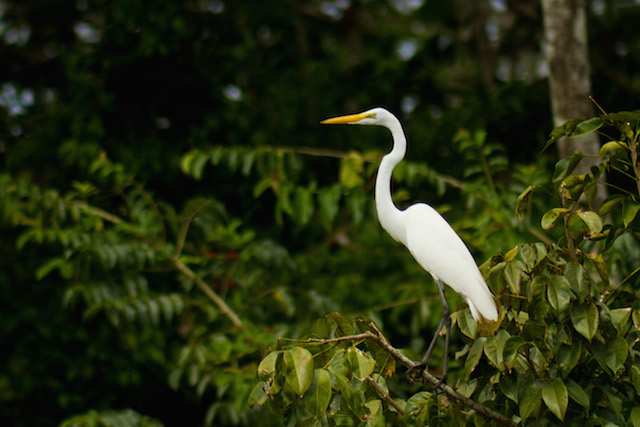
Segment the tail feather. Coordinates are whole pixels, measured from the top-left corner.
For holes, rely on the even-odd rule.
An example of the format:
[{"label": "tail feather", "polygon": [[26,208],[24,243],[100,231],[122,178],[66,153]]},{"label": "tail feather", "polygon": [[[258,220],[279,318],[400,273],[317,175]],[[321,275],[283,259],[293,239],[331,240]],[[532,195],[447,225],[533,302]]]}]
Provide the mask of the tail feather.
[{"label": "tail feather", "polygon": [[470,297],[466,297],[466,300],[469,306],[472,316],[476,321],[483,320],[494,321],[498,319],[498,311],[493,296],[489,291],[485,294],[482,294],[475,297],[475,303]]}]

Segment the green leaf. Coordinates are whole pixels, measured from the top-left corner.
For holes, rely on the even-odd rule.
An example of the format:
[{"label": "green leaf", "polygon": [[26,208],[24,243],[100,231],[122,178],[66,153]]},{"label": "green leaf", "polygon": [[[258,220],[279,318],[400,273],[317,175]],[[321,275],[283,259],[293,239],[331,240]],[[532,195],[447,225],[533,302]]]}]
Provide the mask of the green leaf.
[{"label": "green leaf", "polygon": [[337,312],[333,312],[325,316],[326,321],[331,324],[333,324],[332,328],[335,332],[336,336],[347,336],[352,335],[356,332],[350,320],[343,315]]},{"label": "green leaf", "polygon": [[541,391],[543,384],[540,380],[535,380],[533,381],[529,381],[523,382],[521,387],[519,390],[518,402],[519,412],[523,423],[539,406],[542,399],[541,395]]},{"label": "green leaf", "polygon": [[364,185],[364,180],[363,176],[364,172],[364,159],[361,153],[352,150],[347,157],[343,157],[340,162],[340,168],[339,179],[341,184],[348,189]]},{"label": "green leaf", "polygon": [[508,375],[505,374],[500,376],[500,380],[499,385],[500,389],[505,396],[514,402],[518,404],[518,392],[517,387],[513,379]]},{"label": "green leaf", "polygon": [[530,341],[545,340],[547,335],[547,326],[544,322],[528,319],[522,327],[522,336],[525,340]]},{"label": "green leaf", "polygon": [[593,265],[600,276],[600,277],[605,284],[609,284],[609,278],[608,267],[606,261],[601,253],[587,253],[587,258]]},{"label": "green leaf", "polygon": [[554,275],[549,282],[547,289],[547,297],[550,305],[558,312],[566,310],[568,307],[570,302],[571,294],[570,284],[567,279],[563,276]]},{"label": "green leaf", "polygon": [[568,121],[557,127],[553,129],[542,151],[544,152],[547,148],[564,136],[569,135],[573,133],[577,125],[582,121],[578,119],[574,119]]},{"label": "green leaf", "polygon": [[584,275],[585,271],[583,266],[579,264],[572,262],[568,262],[564,269],[564,276],[569,282],[571,286],[571,289],[578,298],[581,303],[586,299],[590,292],[588,282]]},{"label": "green leaf", "polygon": [[294,218],[298,224],[303,225],[307,224],[311,218],[314,210],[313,197],[313,189],[311,188],[300,187],[295,190],[293,201],[293,206]]},{"label": "green leaf", "polygon": [[158,299],[159,304],[162,312],[166,321],[169,322],[173,319],[174,313],[174,307],[172,299],[166,295],[161,295]]},{"label": "green leaf", "polygon": [[339,185],[335,185],[330,187],[319,190],[318,200],[320,207],[321,218],[325,228],[330,229],[339,210],[339,201],[342,194],[342,187]]},{"label": "green leaf", "polygon": [[245,177],[249,175],[251,171],[252,166],[254,162],[256,151],[252,150],[249,150],[244,153],[242,164],[241,172]]},{"label": "green leaf", "polygon": [[599,156],[602,160],[614,158],[621,158],[626,157],[628,148],[623,142],[612,140],[602,145],[599,152]]},{"label": "green leaf", "polygon": [[640,406],[637,406],[632,409],[628,420],[631,424],[634,427],[640,427]]},{"label": "green leaf", "polygon": [[503,360],[506,366],[510,369],[514,367],[517,361],[517,357],[519,349],[526,343],[523,338],[519,336],[511,336],[505,343],[503,351]]},{"label": "green leaf", "polygon": [[624,201],[626,197],[621,194],[613,194],[605,199],[605,200],[601,205],[599,209],[599,216],[605,218],[611,213]]},{"label": "green leaf", "polygon": [[556,360],[558,365],[561,370],[562,375],[565,379],[577,364],[579,360],[582,350],[582,346],[579,342],[575,342],[571,345],[563,345],[560,347],[556,356]]},{"label": "green leaf", "polygon": [[180,163],[180,167],[183,173],[187,175],[192,175],[192,165],[197,158],[204,155],[200,151],[194,150],[187,153],[181,158]]},{"label": "green leaf", "polygon": [[366,203],[367,201],[362,191],[352,191],[347,198],[346,201],[349,208],[352,213],[352,216],[354,224],[360,224],[365,216]]},{"label": "green leaf", "polygon": [[332,394],[331,380],[329,372],[327,370],[318,368],[314,372],[314,378],[310,387],[304,395],[304,402],[306,407],[316,418],[320,418],[325,412],[331,400]]},{"label": "green leaf", "polygon": [[549,383],[544,383],[541,391],[543,400],[551,412],[563,422],[568,404],[568,392],[566,387],[562,380],[558,378]]},{"label": "green leaf", "polygon": [[623,204],[622,214],[624,226],[627,228],[636,217],[640,208],[640,204],[630,201],[632,200],[626,199]]},{"label": "green leaf", "polygon": [[609,409],[612,409],[615,414],[616,418],[616,421],[620,420],[621,416],[622,408],[622,399],[615,394],[607,391],[605,391],[605,397],[606,395],[608,402],[609,400]]},{"label": "green leaf", "polygon": [[338,350],[331,359],[329,363],[326,367],[335,377],[337,381],[331,384],[335,387],[340,385],[340,383],[344,381],[349,382],[347,378],[348,373],[348,369],[346,365],[345,358],[345,351],[341,350]]},{"label": "green leaf", "polygon": [[525,267],[523,263],[519,260],[515,260],[508,263],[504,270],[504,277],[506,281],[510,291],[516,294],[520,294],[521,282],[522,277],[524,273]]},{"label": "green leaf", "polygon": [[253,196],[254,198],[258,198],[263,192],[270,188],[273,188],[274,184],[274,180],[272,176],[264,176],[254,187],[253,192]]},{"label": "green leaf", "polygon": [[584,211],[580,210],[575,213],[585,224],[589,230],[589,233],[592,234],[598,233],[602,230],[603,226],[603,222],[599,215],[592,211]]},{"label": "green leaf", "polygon": [[275,371],[276,367],[276,361],[279,355],[283,351],[279,350],[277,351],[272,351],[265,357],[262,360],[259,364],[257,369],[258,371],[258,377],[265,380],[271,376]]},{"label": "green leaf", "polygon": [[73,268],[73,264],[69,262],[66,258],[62,257],[55,257],[50,259],[37,269],[35,275],[37,281],[41,280],[52,272],[52,271],[57,270],[62,278],[68,280],[73,276],[74,269]]},{"label": "green leaf", "polygon": [[604,120],[600,117],[596,117],[583,121],[577,124],[575,130],[570,136],[570,138],[575,138],[592,132],[600,128],[604,124]]},{"label": "green leaf", "polygon": [[457,324],[461,332],[468,337],[474,339],[477,335],[478,330],[477,323],[473,318],[468,310],[462,310],[458,312]]},{"label": "green leaf", "polygon": [[625,308],[612,309],[610,310],[611,322],[618,334],[624,334],[630,325],[629,322],[629,318],[631,314],[631,310],[630,306]]},{"label": "green leaf", "polygon": [[552,228],[555,224],[558,219],[567,215],[570,215],[574,212],[570,209],[562,208],[554,208],[544,214],[541,220],[541,225],[544,230],[548,230]]},{"label": "green leaf", "polygon": [[572,379],[566,379],[565,383],[570,398],[583,407],[589,412],[590,406],[590,401],[589,397],[581,386]]},{"label": "green leaf", "polygon": [[[362,388],[358,387],[354,387],[353,383],[345,378],[342,378],[336,383],[341,393],[343,398],[347,405],[356,416],[360,417],[364,417],[368,412],[364,405],[366,401]],[[362,384],[358,382],[357,384]]]},{"label": "green leaf", "polygon": [[598,328],[599,322],[599,315],[597,307],[592,302],[586,305],[582,304],[581,305],[577,304],[572,305],[570,311],[570,315],[572,323],[577,332],[578,332],[590,341],[591,341]]},{"label": "green leaf", "polygon": [[286,369],[285,378],[287,383],[297,395],[302,396],[310,386],[314,377],[314,370],[313,357],[309,351],[301,347],[294,347],[284,352],[284,361]]},{"label": "green leaf", "polygon": [[568,193],[567,198],[571,200],[577,200],[583,192],[585,185],[585,175],[569,175],[561,182],[564,186]]},{"label": "green leaf", "polygon": [[406,424],[411,425],[423,426],[428,424],[428,416],[430,401],[432,397],[432,393],[424,391],[415,394],[408,399],[405,407],[404,420]]},{"label": "green leaf", "polygon": [[478,364],[481,358],[483,351],[483,347],[487,337],[478,337],[472,345],[466,358],[464,368],[465,378],[468,380],[471,374],[474,370]]},{"label": "green leaf", "polygon": [[578,164],[584,157],[583,153],[579,151],[575,151],[571,156],[561,160],[556,163],[554,174],[552,180],[555,183],[561,182],[574,171]]},{"label": "green leaf", "polygon": [[635,365],[632,365],[630,370],[631,372],[631,381],[637,394],[640,395],[640,368],[638,365],[634,364]]},{"label": "green leaf", "polygon": [[346,353],[346,359],[353,376],[360,381],[362,381],[371,375],[375,367],[375,360],[374,360],[356,347],[350,347]]},{"label": "green leaf", "polygon": [[160,322],[160,307],[159,303],[155,300],[150,299],[146,301],[146,309],[148,310],[149,316],[153,325],[158,325]]},{"label": "green leaf", "polygon": [[293,210],[291,202],[292,189],[293,187],[292,185],[283,184],[279,188],[277,195],[276,212],[280,216],[284,213],[291,216],[295,216]]},{"label": "green leaf", "polygon": [[369,409],[369,413],[366,418],[367,421],[365,425],[366,427],[373,426],[385,426],[382,402],[378,399],[372,399],[365,403],[364,406]]},{"label": "green leaf", "polygon": [[524,221],[524,215],[529,203],[530,198],[535,190],[542,187],[539,185],[530,185],[518,196],[516,204],[516,214],[520,221]]},{"label": "green leaf", "polygon": [[510,334],[505,330],[501,330],[496,333],[496,335],[487,337],[484,347],[484,353],[491,364],[496,367],[500,369],[504,369],[503,355],[503,351],[505,344],[508,340],[510,338]]},{"label": "green leaf", "polygon": [[612,370],[614,374],[623,367],[629,353],[629,348],[625,339],[618,336],[603,346],[605,349],[604,358],[603,358],[608,367]]},{"label": "green leaf", "polygon": [[180,166],[183,172],[187,175],[192,176],[196,180],[200,180],[202,177],[205,165],[209,159],[208,155],[198,150],[193,150],[182,157]]}]

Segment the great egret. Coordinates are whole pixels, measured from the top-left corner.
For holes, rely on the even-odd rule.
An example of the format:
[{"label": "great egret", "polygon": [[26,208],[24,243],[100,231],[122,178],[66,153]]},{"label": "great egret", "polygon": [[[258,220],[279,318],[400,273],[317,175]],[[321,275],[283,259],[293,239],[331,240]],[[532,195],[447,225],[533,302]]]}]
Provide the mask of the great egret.
[{"label": "great egret", "polygon": [[488,288],[471,254],[465,244],[444,218],[430,205],[423,203],[416,203],[403,210],[398,209],[392,200],[390,187],[393,169],[404,158],[406,151],[406,138],[399,120],[391,113],[383,108],[374,108],[361,113],[328,119],[321,122],[323,124],[350,124],[383,126],[390,130],[393,140],[393,148],[382,160],[378,170],[375,187],[375,201],[379,222],[392,238],[405,245],[418,263],[431,274],[437,284],[443,307],[443,315],[422,361],[411,367],[408,373],[409,378],[417,378],[425,368],[442,328],[446,326],[445,354],[442,378],[439,382],[445,382],[447,374],[447,357],[451,322],[449,309],[444,292],[443,282],[463,297],[469,306],[472,317],[478,321],[486,320],[493,321],[498,320],[498,312],[492,293]]}]

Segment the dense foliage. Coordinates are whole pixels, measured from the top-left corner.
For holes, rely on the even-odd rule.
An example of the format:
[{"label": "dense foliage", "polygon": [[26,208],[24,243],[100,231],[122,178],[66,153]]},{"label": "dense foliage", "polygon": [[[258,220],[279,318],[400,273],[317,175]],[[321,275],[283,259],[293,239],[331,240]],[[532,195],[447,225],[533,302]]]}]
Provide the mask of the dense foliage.
[{"label": "dense foliage", "polygon": [[[457,368],[447,381],[459,392],[519,423],[533,417],[540,424],[584,421],[596,424],[633,425],[640,423],[640,361],[637,356],[640,331],[640,309],[635,291],[626,286],[637,274],[638,248],[628,245],[638,231],[640,168],[637,159],[640,136],[640,111],[608,114],[590,120],[569,122],[553,132],[549,144],[564,136],[575,137],[601,128],[613,140],[603,145],[600,155],[603,161],[587,175],[571,174],[584,156],[579,152],[557,163],[551,186],[537,185],[528,187],[520,196],[516,209],[522,220],[534,191],[546,190],[559,205],[546,212],[540,221],[544,230],[556,227],[563,231],[552,241],[521,244],[503,254],[495,255],[481,267],[500,303],[500,319],[483,331],[465,306],[451,315],[464,345],[455,355]],[[404,370],[398,370],[394,355],[380,344],[360,335],[373,327],[364,318],[353,323],[334,313],[317,322],[312,339],[294,341],[282,339],[258,367],[259,378],[250,403],[261,405],[269,402],[287,425],[292,418],[298,424],[312,421],[322,424],[332,421],[337,424],[398,425],[466,424],[466,416],[480,417],[456,400],[442,398],[432,391],[407,392]],[[597,198],[598,180],[605,172],[624,174],[629,188],[619,187],[598,207],[591,206]],[[618,277],[611,280],[610,271]]]},{"label": "dense foliage", "polygon": [[[441,316],[435,284],[407,253],[378,227],[371,188],[379,159],[390,147],[388,134],[380,129],[319,127],[320,119],[383,104],[401,117],[409,140],[408,158],[394,172],[394,198],[400,207],[426,199],[442,212],[470,247],[503,307],[502,326],[492,335],[480,337],[459,296],[447,293],[455,317],[451,386],[508,417],[557,423],[559,419],[622,423],[638,419],[637,315],[637,113],[622,113],[575,121],[555,131],[552,138],[595,130],[605,135],[600,168],[585,176],[571,174],[581,154],[556,162],[551,149],[539,154],[551,127],[537,2],[308,1],[189,1],[31,2],[0,0],[0,255],[4,263],[0,275],[0,423],[8,425],[202,425],[228,425],[341,419],[348,423],[466,419],[467,410],[454,400],[445,403],[430,387],[407,383],[402,366],[381,365],[383,354],[368,343],[308,344],[306,337],[326,338],[365,330],[371,318],[395,347],[418,359]],[[640,8],[624,1],[589,3],[595,98],[609,110],[633,109],[639,96],[637,34],[633,30]],[[592,206],[598,182],[607,182],[610,196],[600,207]],[[403,408],[404,416],[387,400],[365,378],[371,378]],[[292,388],[292,382],[300,359],[307,379]],[[443,348],[437,347],[431,367],[441,366]]]}]

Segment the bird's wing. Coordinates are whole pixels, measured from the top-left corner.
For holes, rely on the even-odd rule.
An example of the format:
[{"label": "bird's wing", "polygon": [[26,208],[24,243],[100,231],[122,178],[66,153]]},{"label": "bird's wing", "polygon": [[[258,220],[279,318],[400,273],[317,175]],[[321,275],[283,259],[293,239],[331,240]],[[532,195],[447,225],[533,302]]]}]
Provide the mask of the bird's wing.
[{"label": "bird's wing", "polygon": [[429,205],[420,203],[412,206],[403,212],[406,219],[406,246],[420,265],[436,278],[442,281],[466,299],[475,318],[479,312],[487,320],[497,320],[497,309],[492,295],[479,271],[476,263],[467,247],[462,240],[443,217]]}]

